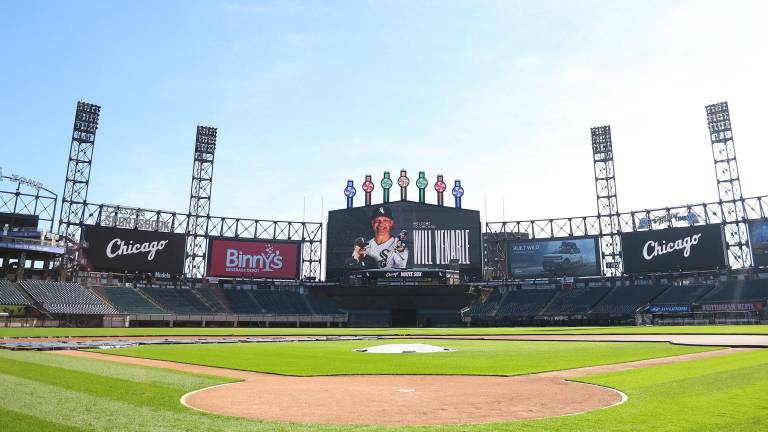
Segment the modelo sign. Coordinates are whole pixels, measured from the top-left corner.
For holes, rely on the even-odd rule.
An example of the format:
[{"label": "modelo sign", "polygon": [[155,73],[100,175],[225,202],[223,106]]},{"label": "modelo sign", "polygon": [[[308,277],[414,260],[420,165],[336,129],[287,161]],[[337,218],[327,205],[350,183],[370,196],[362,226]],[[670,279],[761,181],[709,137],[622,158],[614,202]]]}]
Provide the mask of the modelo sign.
[{"label": "modelo sign", "polygon": [[298,279],[299,273],[300,251],[300,243],[292,241],[227,239],[223,238],[213,238],[209,240],[208,259],[208,276],[215,277],[248,278],[281,279]]},{"label": "modelo sign", "polygon": [[720,225],[711,224],[691,227],[625,233],[621,235],[624,266],[625,273],[711,270],[725,267],[727,262],[725,252],[722,229]]},{"label": "modelo sign", "polygon": [[183,273],[183,266],[186,240],[184,234],[117,228],[87,225],[82,228],[83,251],[87,268],[94,271],[119,272],[138,272],[179,274]]}]

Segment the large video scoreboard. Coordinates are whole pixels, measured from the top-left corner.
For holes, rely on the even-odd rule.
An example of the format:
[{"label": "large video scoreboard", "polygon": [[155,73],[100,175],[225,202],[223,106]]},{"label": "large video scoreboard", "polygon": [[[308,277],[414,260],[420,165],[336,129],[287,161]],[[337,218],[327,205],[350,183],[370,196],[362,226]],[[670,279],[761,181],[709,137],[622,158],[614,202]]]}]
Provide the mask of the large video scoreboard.
[{"label": "large video scoreboard", "polygon": [[457,269],[470,279],[479,279],[482,273],[481,252],[481,232],[480,215],[478,211],[406,201],[399,201],[384,204],[337,210],[329,212],[326,237],[327,243],[326,280],[339,280],[350,271],[370,269],[384,269],[401,270],[417,268],[432,269]]}]

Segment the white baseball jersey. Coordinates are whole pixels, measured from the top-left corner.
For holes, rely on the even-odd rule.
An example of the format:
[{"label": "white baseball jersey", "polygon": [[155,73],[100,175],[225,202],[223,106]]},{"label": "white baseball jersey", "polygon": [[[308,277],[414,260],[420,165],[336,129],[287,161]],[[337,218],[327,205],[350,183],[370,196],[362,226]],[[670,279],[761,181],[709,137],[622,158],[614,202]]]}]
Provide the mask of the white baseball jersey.
[{"label": "white baseball jersey", "polygon": [[399,241],[396,237],[392,237],[382,244],[377,244],[373,237],[368,243],[368,249],[366,255],[375,259],[378,263],[379,268],[406,268],[408,259],[408,250],[406,249],[401,252],[395,250],[399,242]]}]

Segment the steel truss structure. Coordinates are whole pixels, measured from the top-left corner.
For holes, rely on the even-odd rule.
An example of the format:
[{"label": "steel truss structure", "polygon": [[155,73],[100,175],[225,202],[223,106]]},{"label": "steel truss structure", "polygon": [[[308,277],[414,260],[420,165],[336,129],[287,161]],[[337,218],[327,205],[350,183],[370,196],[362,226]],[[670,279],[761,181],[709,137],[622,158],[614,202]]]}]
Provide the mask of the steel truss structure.
[{"label": "steel truss structure", "polygon": [[101,107],[97,105],[78,100],[77,104],[65,181],[59,224],[59,234],[65,236],[74,241],[79,241],[80,227],[78,222],[82,219],[87,198],[95,139]]},{"label": "steel truss structure", "polygon": [[[187,213],[105,204],[88,204],[87,197],[95,138],[101,106],[79,101],[76,110],[58,229],[60,233],[76,243],[80,241],[80,230],[83,225],[97,225],[146,230],[153,230],[187,234],[187,247],[185,255],[185,267],[188,277],[200,277],[205,275],[206,268],[205,263],[208,240],[211,236],[266,240],[291,240],[301,242],[301,277],[319,279],[321,274],[322,223],[263,220],[210,216],[213,164],[217,129],[198,125],[196,138],[189,209]],[[40,221],[49,221],[52,227],[57,197],[36,196],[30,202],[28,194],[0,192],[0,209],[9,208],[37,212]]]},{"label": "steel truss structure", "polygon": [[621,274],[622,270],[620,235],[617,230],[619,225],[618,216],[619,211],[617,199],[611,131],[610,126],[591,127],[591,140],[593,157],[598,216],[598,223],[602,261],[602,274],[608,276],[615,276]]},{"label": "steel truss structure", "polygon": [[[501,222],[487,222],[485,240],[490,243],[486,248],[504,253],[504,259],[487,262],[491,266],[496,262],[506,265],[506,239],[513,238],[552,239],[586,236],[600,236],[603,231],[601,225],[601,216],[584,216],[567,218]],[[720,201],[707,203],[693,204],[622,213],[616,215],[619,232],[627,232],[669,228],[679,226],[710,224],[726,224],[730,216]],[[743,222],[754,219],[765,218],[768,213],[768,195],[742,199],[744,214]],[[729,254],[729,261],[732,268],[744,267]],[[506,268],[492,268],[492,274],[506,274]]]},{"label": "steel truss structure", "polygon": [[34,215],[38,216],[38,227],[53,232],[54,228],[54,219],[56,212],[58,198],[56,194],[49,190],[43,187],[35,187],[27,185],[23,182],[8,176],[1,176],[0,181],[8,181],[17,183],[14,191],[0,191],[0,213],[8,213],[30,215]]},{"label": "steel truss structure", "polygon": [[749,267],[752,261],[749,240],[748,227],[744,221],[747,217],[747,210],[742,195],[731,122],[727,101],[705,106],[706,111],[720,204],[724,218],[723,222],[728,251],[729,260],[734,263],[733,267]]},{"label": "steel truss structure", "polygon": [[201,126],[197,126],[189,206],[188,232],[185,260],[186,274],[191,277],[203,277],[206,272],[205,261],[207,251],[206,247],[207,243],[205,235],[209,221],[213,178],[213,171],[214,155],[216,147],[217,129],[212,127]]},{"label": "steel truss structure", "polygon": [[[224,237],[265,240],[293,240],[302,242],[301,278],[320,278],[321,261],[322,223],[265,220],[211,216],[205,216],[200,224],[203,230],[198,233],[206,246],[209,237]],[[83,216],[78,225],[92,225],[113,226],[132,229],[155,230],[187,234],[188,227],[192,220],[201,218],[195,215],[162,210],[155,210],[106,204],[85,204]]]}]

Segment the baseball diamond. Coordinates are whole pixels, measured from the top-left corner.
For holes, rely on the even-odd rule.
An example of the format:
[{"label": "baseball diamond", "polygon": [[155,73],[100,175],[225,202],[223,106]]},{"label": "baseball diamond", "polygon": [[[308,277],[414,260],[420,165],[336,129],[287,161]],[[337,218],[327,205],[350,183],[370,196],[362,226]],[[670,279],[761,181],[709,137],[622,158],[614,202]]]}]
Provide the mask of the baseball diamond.
[{"label": "baseball diamond", "polygon": [[496,432],[768,431],[768,206],[765,134],[768,58],[768,1],[582,2],[517,0],[384,1],[232,0],[133,2],[7,0],[0,5],[3,48],[0,165],[0,432],[209,432]]},{"label": "baseball diamond", "polygon": [[[669,426],[682,429],[735,423],[754,431],[766,425],[764,411],[768,403],[761,390],[768,382],[768,334],[708,334],[699,326],[700,335],[686,334],[687,327],[665,334],[606,334],[603,329],[564,329],[556,335],[534,329],[520,329],[517,335],[488,328],[471,335],[449,329],[434,329],[429,336],[403,336],[392,330],[372,331],[370,337],[344,336],[345,331],[318,331],[326,336],[288,336],[283,332],[255,331],[261,341],[238,343],[248,331],[238,336],[207,336],[208,328],[189,331],[161,330],[154,336],[98,336],[5,339],[42,344],[74,340],[82,342],[141,341],[152,343],[125,348],[98,350],[57,349],[52,351],[0,350],[0,382],[15,389],[0,396],[4,415],[0,420],[4,430],[108,430],[176,430],[190,427],[200,430],[345,430],[362,426],[375,429],[418,425],[441,430],[572,430],[584,429],[627,430],[639,423],[651,428]],[[437,353],[361,354],[352,350],[377,344],[436,344],[456,351]],[[39,396],[51,402],[42,407],[25,404]],[[671,406],[678,406],[681,417],[662,415]],[[694,419],[682,414],[687,408],[702,413]],[[100,414],[83,421],[96,408]]]}]

